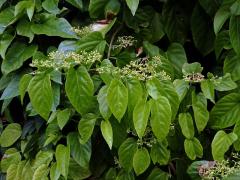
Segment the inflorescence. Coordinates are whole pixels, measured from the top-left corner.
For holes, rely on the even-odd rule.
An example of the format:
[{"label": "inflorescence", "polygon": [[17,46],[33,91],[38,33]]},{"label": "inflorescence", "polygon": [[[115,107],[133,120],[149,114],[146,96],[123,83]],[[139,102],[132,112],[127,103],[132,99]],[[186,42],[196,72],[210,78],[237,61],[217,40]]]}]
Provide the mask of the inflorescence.
[{"label": "inflorescence", "polygon": [[102,56],[97,51],[85,52],[87,51],[82,51],[78,53],[74,52],[66,52],[66,53],[59,51],[54,51],[50,53],[46,59],[34,59],[31,64],[32,67],[35,67],[39,69],[39,70],[44,69],[53,69],[57,70],[64,69],[68,69],[76,65],[90,65],[97,61],[100,61]]},{"label": "inflorescence", "polygon": [[116,42],[117,42],[116,45],[113,45],[113,49],[121,48],[125,48],[129,47],[134,46],[135,43],[137,42],[135,38],[131,36],[119,36]]},{"label": "inflorescence", "polygon": [[137,79],[141,81],[145,81],[154,78],[158,78],[162,80],[171,80],[171,77],[163,70],[159,70],[159,68],[162,64],[160,57],[154,57],[150,60],[149,60],[145,58],[141,58],[135,61],[131,61],[130,64],[128,64],[122,68],[116,67],[114,67],[111,65],[106,66],[98,68],[97,70],[100,74],[107,73],[115,75],[120,75],[122,79],[123,78],[133,79]]}]

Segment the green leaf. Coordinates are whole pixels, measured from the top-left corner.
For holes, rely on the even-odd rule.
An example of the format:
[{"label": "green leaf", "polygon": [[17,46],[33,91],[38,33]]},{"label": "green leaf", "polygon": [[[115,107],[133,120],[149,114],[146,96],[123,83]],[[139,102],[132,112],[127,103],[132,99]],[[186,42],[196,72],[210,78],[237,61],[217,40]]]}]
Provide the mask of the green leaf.
[{"label": "green leaf", "polygon": [[49,171],[48,166],[45,164],[43,164],[39,166],[35,171],[33,175],[33,180],[41,180],[47,178]]},{"label": "green leaf", "polygon": [[3,5],[7,0],[0,0],[0,10]]},{"label": "green leaf", "polygon": [[66,1],[76,7],[81,10],[83,9],[83,4],[82,0],[66,0]]},{"label": "green leaf", "polygon": [[159,179],[164,180],[168,180],[169,178],[169,177],[168,173],[165,172],[158,168],[154,168],[148,177],[147,180],[161,180]]},{"label": "green leaf", "polygon": [[6,32],[4,33],[0,36],[0,54],[3,59],[5,59],[5,54],[9,46],[14,38],[14,36]]},{"label": "green leaf", "polygon": [[93,109],[95,101],[95,99],[93,95],[94,93],[94,85],[92,80],[87,70],[84,66],[80,66],[80,67],[76,69],[72,68],[68,70],[66,79],[65,88],[67,96],[73,106],[77,111],[78,112],[83,115],[89,112]]},{"label": "green leaf", "polygon": [[205,97],[210,100],[214,103],[215,103],[215,99],[214,101],[215,98],[214,85],[212,81],[208,79],[209,80],[205,80],[201,81],[201,89]]},{"label": "green leaf", "polygon": [[238,136],[234,133],[232,133],[226,134],[224,131],[220,130],[215,135],[211,145],[212,149],[212,153],[214,161],[215,160],[220,161],[224,160],[224,155],[228,150],[233,143],[234,142],[237,140]]},{"label": "green leaf", "polygon": [[149,100],[148,102],[144,99],[140,100],[139,100],[135,107],[133,111],[133,121],[135,129],[139,138],[141,139],[144,135],[146,128],[148,124],[149,114],[150,116],[150,111],[151,105]]},{"label": "green leaf", "polygon": [[183,100],[187,93],[189,89],[189,83],[182,79],[178,79],[174,80],[173,84],[179,97],[180,102]]},{"label": "green leaf", "polygon": [[182,68],[183,75],[185,75],[185,76],[190,74],[201,73],[203,69],[203,67],[201,67],[201,64],[197,62],[193,62],[195,63],[189,63],[191,64],[185,63]]},{"label": "green leaf", "polygon": [[69,163],[70,159],[70,148],[65,146],[61,144],[59,144],[56,149],[56,153],[55,153],[57,165],[57,169],[61,174],[62,175],[63,175],[66,180],[68,176]]},{"label": "green leaf", "polygon": [[[234,127],[233,132],[234,133],[239,137],[240,137],[240,121],[237,121]],[[237,152],[238,151],[240,150],[240,139],[238,138],[234,143],[234,148]]]},{"label": "green leaf", "polygon": [[187,59],[185,51],[182,45],[178,43],[173,43],[168,47],[167,54],[168,58],[172,64],[174,68],[176,76],[179,78],[182,78],[182,67],[184,63],[187,63]]},{"label": "green leaf", "polygon": [[7,53],[5,58],[2,63],[1,69],[4,74],[7,74],[21,67],[25,61],[33,56],[37,50],[37,46],[36,45],[32,45],[28,46],[23,43],[19,42],[15,42],[9,49]]},{"label": "green leaf", "polygon": [[111,124],[108,120],[105,120],[101,121],[101,130],[102,134],[110,149],[112,149],[113,139],[113,133]]},{"label": "green leaf", "polygon": [[35,3],[31,1],[20,1],[20,3],[19,1],[15,7],[15,9],[14,13],[15,17],[18,16],[20,16],[26,11],[27,14],[30,21],[31,21],[31,20],[33,16],[35,7]]},{"label": "green leaf", "polygon": [[60,9],[58,7],[59,0],[45,0],[44,2],[43,0],[42,6],[45,10],[52,14],[56,15],[60,13]]},{"label": "green leaf", "polygon": [[128,91],[124,84],[120,81],[122,80],[114,79],[113,79],[108,89],[107,96],[107,100],[109,107],[111,110],[113,114],[119,122],[120,122],[122,118],[126,111],[128,103]]},{"label": "green leaf", "polygon": [[65,125],[66,125],[69,120],[71,114],[71,110],[69,109],[65,109],[63,110],[58,112],[57,114],[57,118],[58,124],[61,130],[62,130]]},{"label": "green leaf", "polygon": [[81,140],[83,144],[87,142],[91,136],[93,132],[96,120],[97,120],[97,116],[94,114],[87,114],[83,116],[79,122],[78,127],[78,131],[81,137]]},{"label": "green leaf", "polygon": [[223,69],[225,74],[227,73],[231,73],[232,77],[233,80],[235,81],[240,80],[240,68],[238,68],[240,65],[240,59],[238,55],[232,54],[230,53],[226,58],[224,62],[224,64]]},{"label": "green leaf", "polygon": [[14,8],[11,6],[5,9],[0,12],[0,34],[4,34],[3,33],[7,27],[13,23],[14,23],[15,19],[16,19],[14,15]]},{"label": "green leaf", "polygon": [[133,160],[133,167],[135,172],[137,176],[141,174],[146,171],[150,164],[150,157],[148,151],[145,147],[140,148],[142,149],[137,149],[137,150],[134,155]]},{"label": "green leaf", "polygon": [[194,137],[194,129],[193,122],[191,114],[187,113],[183,113],[179,114],[179,124],[181,128],[183,134],[186,138],[190,139]]},{"label": "green leaf", "polygon": [[20,152],[16,151],[18,150],[14,148],[9,148],[11,149],[7,149],[4,153],[3,158],[1,160],[1,171],[5,173],[7,172],[7,170],[11,164],[17,164],[21,161],[21,157]]},{"label": "green leaf", "polygon": [[132,167],[133,163],[133,159],[134,155],[137,150],[137,141],[133,138],[129,138],[125,140],[121,145],[118,150],[119,160],[120,165],[128,172],[130,172],[133,166]]},{"label": "green leaf", "polygon": [[74,132],[72,132],[68,134],[67,139],[68,146],[70,146],[70,153],[73,159],[83,168],[87,169],[89,168],[89,164],[92,152],[92,148],[91,141],[86,142],[88,143],[82,144],[79,142],[78,133]]},{"label": "green leaf", "polygon": [[104,9],[108,1],[109,0],[90,0],[89,7],[89,13],[91,18],[98,18],[102,15],[104,14]]},{"label": "green leaf", "polygon": [[97,98],[99,105],[99,109],[102,116],[105,120],[107,120],[111,117],[112,113],[108,105],[107,98],[107,94],[108,88],[107,86],[103,86],[100,90],[98,94]]},{"label": "green leaf", "polygon": [[213,28],[210,26],[208,25],[211,23],[211,19],[209,17],[200,6],[201,5],[197,4],[196,5],[193,11],[191,19],[191,29],[194,42],[194,43],[197,48],[204,56],[208,54],[213,50],[215,37],[214,34]]},{"label": "green leaf", "polygon": [[214,30],[215,34],[219,34],[218,33],[221,29],[227,20],[230,16],[230,12],[228,8],[226,7],[222,7],[220,8],[219,8],[214,17]]},{"label": "green leaf", "polygon": [[192,104],[194,115],[195,123],[199,133],[204,130],[204,129],[206,126],[209,119],[209,113],[207,109],[207,100],[202,94],[198,94],[196,95],[194,91],[192,94]]},{"label": "green leaf", "polygon": [[225,49],[231,49],[232,47],[230,40],[229,31],[230,30],[224,30],[217,34],[215,41],[215,50],[216,58],[220,58],[218,57],[220,56],[222,51]]},{"label": "green leaf", "polygon": [[116,179],[117,180],[135,180],[135,177],[133,172],[128,173],[128,172],[123,171],[125,170],[121,170],[118,174],[118,175]]},{"label": "green leaf", "polygon": [[148,93],[152,98],[156,100],[160,97],[163,96],[167,98],[171,106],[172,115],[171,119],[174,120],[178,110],[179,104],[179,98],[177,93],[172,83],[173,82],[165,81],[159,81],[158,79],[154,78],[152,79],[147,81],[146,85]]},{"label": "green leaf", "polygon": [[28,86],[33,76],[29,74],[25,74],[21,79],[19,83],[19,92],[21,100],[22,105],[23,103],[24,96],[28,88]]},{"label": "green leaf", "polygon": [[119,1],[120,0],[110,0],[106,5],[104,11],[105,9],[105,16],[106,18],[110,16],[114,16],[112,15],[116,16],[118,13],[120,9],[121,5]]},{"label": "green leaf", "polygon": [[233,15],[237,15],[235,16],[240,15],[240,1],[238,0],[236,0],[232,5],[230,8],[231,14]]},{"label": "green leaf", "polygon": [[154,164],[159,163],[159,165],[167,165],[169,161],[170,157],[170,152],[167,148],[168,143],[167,142],[166,140],[165,140],[160,143],[161,142],[158,142],[154,144],[153,145],[151,149],[150,155],[152,160]]},{"label": "green leaf", "polygon": [[110,168],[107,172],[104,178],[110,180],[116,180],[117,174],[117,170],[114,168]]},{"label": "green leaf", "polygon": [[3,131],[1,135],[0,141],[1,143],[1,147],[8,147],[12,145],[20,138],[22,131],[20,124],[16,123],[12,123],[8,125]]},{"label": "green leaf", "polygon": [[34,76],[31,80],[28,87],[28,92],[30,97],[31,103],[35,111],[46,120],[47,120],[53,104],[53,93],[52,91],[50,78],[49,74],[37,74],[39,75]]},{"label": "green leaf", "polygon": [[154,134],[157,138],[160,141],[164,140],[166,137],[169,131],[171,122],[172,113],[170,104],[167,98],[163,97],[164,96],[159,96],[158,99],[154,100],[153,98],[151,101],[151,116],[150,123]]},{"label": "green leaf", "polygon": [[17,172],[18,164],[11,164],[8,169],[7,172],[6,179],[11,180],[15,180],[15,179]]},{"label": "green leaf", "polygon": [[231,16],[230,21],[229,28],[230,36],[230,40],[234,50],[237,54],[240,54],[240,35],[239,37],[240,30],[238,26],[240,22],[240,16]]},{"label": "green leaf", "polygon": [[240,99],[240,94],[234,93],[230,93],[232,94],[229,94],[220,99],[212,109],[210,113],[210,119],[209,124],[211,128],[216,129],[221,129],[229,127],[235,124],[240,118],[239,113],[240,115],[240,103],[239,105]]},{"label": "green leaf", "polygon": [[83,50],[88,51],[94,51],[94,50],[100,53],[101,54],[103,54],[105,49],[106,43],[106,41],[105,41],[103,36],[101,32],[93,32],[88,35],[87,35],[80,39],[77,43],[77,51]]},{"label": "green leaf", "polygon": [[50,169],[50,179],[53,180],[58,180],[60,176],[60,173],[57,169],[57,164],[55,163],[53,163]]},{"label": "green leaf", "polygon": [[229,91],[234,89],[237,88],[237,84],[232,80],[231,75],[230,73],[226,73],[224,76],[219,78],[214,81],[214,85],[216,90],[219,91]]},{"label": "green leaf", "polygon": [[201,158],[203,155],[203,149],[201,144],[198,139],[194,137],[193,139],[185,139],[184,144],[184,148],[187,155],[191,160],[195,160],[197,156],[198,157]]},{"label": "green leaf", "polygon": [[68,21],[66,19],[62,18],[50,18],[41,24],[34,24],[31,26],[31,30],[32,30],[34,34],[39,34],[37,35],[44,34],[48,36],[58,36],[64,38],[74,38],[76,37],[74,33],[71,29],[72,28]]},{"label": "green leaf", "polygon": [[126,0],[127,5],[131,11],[132,15],[134,16],[138,8],[139,2],[139,0]]},{"label": "green leaf", "polygon": [[35,158],[32,163],[32,167],[34,170],[38,168],[40,166],[44,164],[47,165],[49,165],[53,158],[53,152],[49,151],[42,151],[40,150],[37,154]]},{"label": "green leaf", "polygon": [[1,96],[0,100],[5,100],[10,99],[19,95],[19,90],[18,92],[19,86],[20,77],[17,74],[16,77],[15,75],[4,90]]},{"label": "green leaf", "polygon": [[88,179],[89,176],[91,176],[91,172],[90,172],[89,168],[85,168],[80,166],[79,165],[77,162],[72,159],[70,159],[69,170],[69,179],[75,179],[73,180],[77,179],[75,180],[82,179]]},{"label": "green leaf", "polygon": [[17,29],[16,27],[17,33],[19,35],[24,36],[29,38],[29,43],[31,43],[34,37],[34,33],[32,32],[31,27],[32,24],[28,21],[26,19],[22,19],[22,21],[21,19],[17,25]]}]

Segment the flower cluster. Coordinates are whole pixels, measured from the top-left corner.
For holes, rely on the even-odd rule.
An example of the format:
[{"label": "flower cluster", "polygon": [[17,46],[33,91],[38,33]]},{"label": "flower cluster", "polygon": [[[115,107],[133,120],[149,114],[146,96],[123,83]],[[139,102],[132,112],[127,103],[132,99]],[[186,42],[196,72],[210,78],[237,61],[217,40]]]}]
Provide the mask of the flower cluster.
[{"label": "flower cluster", "polygon": [[154,57],[150,62],[147,58],[142,58],[135,61],[131,61],[130,64],[128,64],[122,68],[115,67],[111,66],[112,65],[102,67],[97,69],[100,74],[102,73],[106,73],[117,74],[121,76],[123,78],[133,79],[137,79],[141,81],[145,81],[154,78],[158,78],[162,80],[171,80],[171,77],[163,70],[159,70],[160,65],[161,67],[162,62],[161,62],[159,57]]},{"label": "flower cluster", "polygon": [[239,171],[240,167],[239,156],[238,154],[234,154],[233,157],[234,158],[233,160],[215,161],[211,161],[206,164],[204,164],[198,168],[199,174],[203,179],[210,180],[214,180],[221,179]]},{"label": "flower cluster", "polygon": [[85,26],[81,28],[79,27],[72,27],[72,31],[76,33],[79,37],[82,37],[87,35],[92,32],[92,30],[91,26]]},{"label": "flower cluster", "polygon": [[90,65],[97,61],[100,61],[101,57],[101,55],[96,51],[87,52],[85,51],[81,51],[80,53],[70,52],[66,52],[66,53],[59,51],[54,51],[50,53],[46,59],[34,59],[31,64],[32,67],[35,67],[39,69],[39,70],[44,69],[53,69],[57,70],[62,69],[68,69],[73,66],[78,65]]},{"label": "flower cluster", "polygon": [[200,82],[204,80],[204,75],[203,75],[200,73],[191,73],[193,74],[188,74],[184,76],[184,80],[188,82],[195,83],[196,83]]},{"label": "flower cluster", "polygon": [[117,40],[117,44],[115,45],[113,45],[113,49],[120,48],[125,48],[129,47],[134,46],[134,45],[136,42],[135,38],[131,36],[119,36]]}]

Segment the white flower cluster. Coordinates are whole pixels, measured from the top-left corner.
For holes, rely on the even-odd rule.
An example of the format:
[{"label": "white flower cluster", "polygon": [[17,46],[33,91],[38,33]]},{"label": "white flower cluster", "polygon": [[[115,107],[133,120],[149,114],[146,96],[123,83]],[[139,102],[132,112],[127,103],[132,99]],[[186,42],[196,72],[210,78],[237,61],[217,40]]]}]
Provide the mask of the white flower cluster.
[{"label": "white flower cluster", "polygon": [[204,75],[203,75],[200,73],[192,73],[194,74],[190,74],[186,75],[183,77],[185,81],[193,83],[197,83],[203,81],[204,79]]},{"label": "white flower cluster", "polygon": [[46,59],[34,59],[30,65],[39,69],[39,70],[44,69],[53,69],[57,70],[62,69],[68,69],[76,65],[90,65],[97,61],[100,61],[102,56],[97,51],[85,52],[87,51],[82,51],[78,53],[74,52],[66,52],[66,53],[59,51],[54,51],[50,53]]},{"label": "white flower cluster", "polygon": [[125,48],[129,47],[134,46],[135,43],[137,42],[134,37],[130,36],[119,36],[117,40],[117,44],[115,45],[113,45],[113,49],[120,48]]},{"label": "white flower cluster", "polygon": [[85,26],[81,28],[79,27],[72,27],[72,31],[76,33],[79,37],[82,37],[87,35],[92,32],[91,26]]},{"label": "white flower cluster", "polygon": [[100,74],[103,73],[117,74],[121,76],[123,78],[133,79],[137,79],[141,81],[145,81],[154,78],[158,78],[162,80],[171,80],[171,77],[163,70],[158,70],[162,63],[160,60],[160,57],[155,57],[151,59],[153,60],[149,60],[145,58],[139,59],[135,61],[131,61],[130,64],[128,64],[122,68],[114,67],[110,65],[99,68],[97,70]]}]

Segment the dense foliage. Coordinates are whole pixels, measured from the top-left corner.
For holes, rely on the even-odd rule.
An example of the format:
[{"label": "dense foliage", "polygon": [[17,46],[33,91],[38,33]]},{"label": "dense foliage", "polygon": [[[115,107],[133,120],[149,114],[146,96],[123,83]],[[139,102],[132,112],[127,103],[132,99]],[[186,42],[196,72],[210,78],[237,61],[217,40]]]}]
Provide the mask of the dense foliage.
[{"label": "dense foliage", "polygon": [[99,179],[115,179],[119,180],[136,179],[160,180],[169,179],[240,179],[240,164],[238,152],[240,147],[240,0],[9,0],[0,0],[0,40],[1,74],[0,84],[1,96],[0,146],[1,160],[0,179],[16,180]]}]

